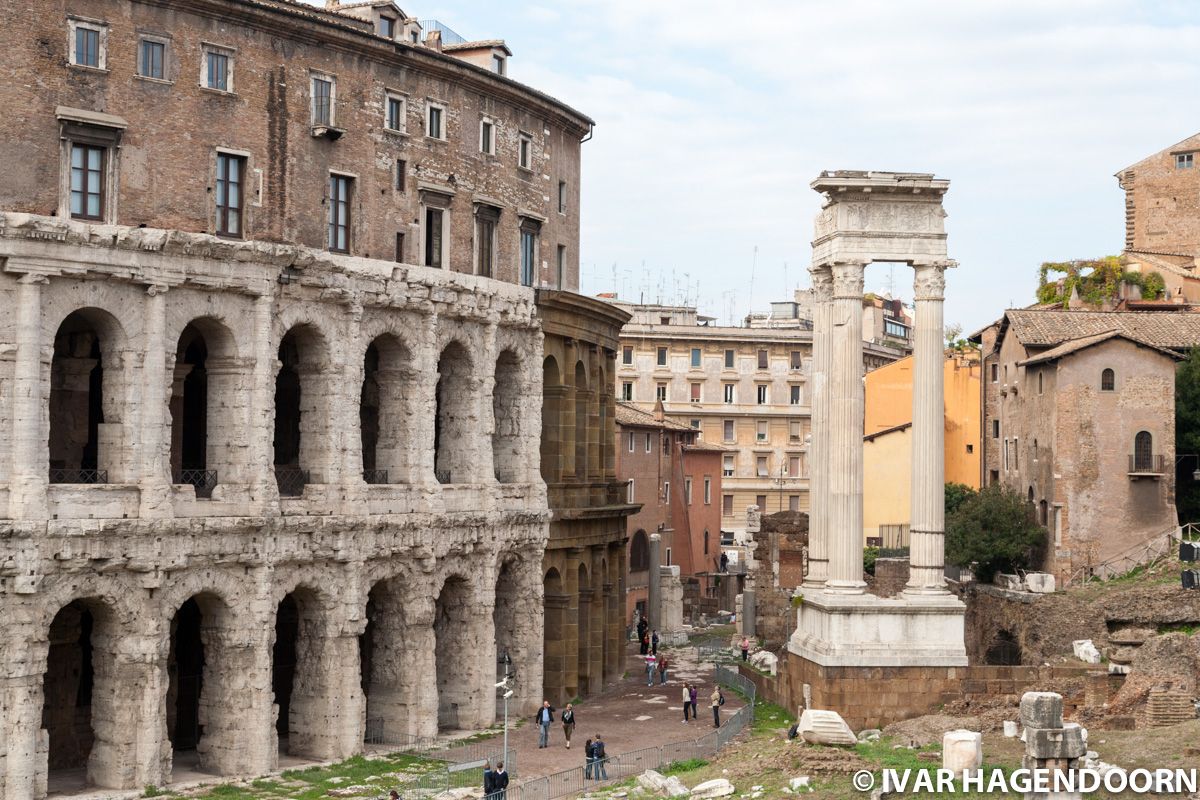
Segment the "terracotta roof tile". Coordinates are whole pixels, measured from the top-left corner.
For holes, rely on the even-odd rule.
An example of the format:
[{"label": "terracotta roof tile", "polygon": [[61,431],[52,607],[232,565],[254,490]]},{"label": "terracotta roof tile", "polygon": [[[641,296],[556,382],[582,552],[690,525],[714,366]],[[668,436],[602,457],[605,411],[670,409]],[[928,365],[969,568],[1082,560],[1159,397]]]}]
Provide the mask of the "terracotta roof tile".
[{"label": "terracotta roof tile", "polygon": [[1052,361],[1087,348],[1115,338],[1121,338],[1134,343],[1154,350],[1172,358],[1179,359],[1184,358],[1176,351],[1157,346],[1136,336],[1128,334],[1118,330],[1112,330],[1105,332],[1070,340],[1018,363],[1019,367]]},{"label": "terracotta roof tile", "polygon": [[1119,312],[1073,311],[1042,309],[1010,309],[1005,313],[1011,333],[1026,347],[1055,347],[1071,340],[1117,331],[1141,343],[1162,348],[1181,350],[1200,344],[1200,313],[1185,311],[1129,311]]},{"label": "terracotta roof tile", "polygon": [[695,431],[691,427],[674,421],[669,418],[658,420],[652,411],[646,411],[630,403],[622,402],[616,402],[616,422],[620,425],[659,428],[686,431]]}]

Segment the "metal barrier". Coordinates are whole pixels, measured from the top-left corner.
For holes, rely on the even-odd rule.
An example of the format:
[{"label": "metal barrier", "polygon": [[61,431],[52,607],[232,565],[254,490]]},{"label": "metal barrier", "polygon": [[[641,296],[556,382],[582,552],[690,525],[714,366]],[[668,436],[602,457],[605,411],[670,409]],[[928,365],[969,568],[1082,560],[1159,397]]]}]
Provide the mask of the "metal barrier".
[{"label": "metal barrier", "polygon": [[1083,567],[1066,576],[1062,584],[1063,589],[1093,579],[1104,581],[1127,574],[1137,568],[1154,562],[1171,554],[1179,541],[1185,541],[1196,535],[1197,528],[1192,522],[1182,526],[1174,527],[1140,542],[1099,564]]}]

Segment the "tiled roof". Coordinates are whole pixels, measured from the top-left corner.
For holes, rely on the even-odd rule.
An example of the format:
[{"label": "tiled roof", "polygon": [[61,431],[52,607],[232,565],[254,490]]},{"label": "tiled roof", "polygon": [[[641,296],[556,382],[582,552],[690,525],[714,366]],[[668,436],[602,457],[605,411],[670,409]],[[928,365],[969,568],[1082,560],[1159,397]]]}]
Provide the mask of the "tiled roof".
[{"label": "tiled roof", "polygon": [[658,420],[653,412],[644,410],[630,403],[622,402],[616,402],[616,422],[620,425],[646,427],[661,428],[673,430],[694,431],[690,426],[678,423],[668,418]]},{"label": "tiled roof", "polygon": [[1137,337],[1118,330],[1111,330],[1106,332],[1073,339],[1018,363],[1019,366],[1031,365],[1056,360],[1070,354],[1115,338],[1120,338],[1161,353],[1171,358],[1182,359],[1183,357],[1175,351],[1157,346]]},{"label": "tiled roof", "polygon": [[1157,347],[1181,350],[1200,344],[1200,313],[1184,311],[1129,311],[1119,312],[1073,311],[1042,309],[1011,309],[1006,312],[1005,322],[1012,332],[1025,347],[1055,347],[1068,341],[1110,332],[1117,331],[1138,342]]},{"label": "tiled roof", "polygon": [[910,421],[865,435],[863,436],[864,442],[871,442],[878,438],[889,434],[906,430],[912,426],[912,422]]},{"label": "tiled roof", "polygon": [[698,439],[693,443],[682,446],[685,451],[696,452],[735,452],[735,449],[721,446],[711,442],[707,442],[701,439]]}]

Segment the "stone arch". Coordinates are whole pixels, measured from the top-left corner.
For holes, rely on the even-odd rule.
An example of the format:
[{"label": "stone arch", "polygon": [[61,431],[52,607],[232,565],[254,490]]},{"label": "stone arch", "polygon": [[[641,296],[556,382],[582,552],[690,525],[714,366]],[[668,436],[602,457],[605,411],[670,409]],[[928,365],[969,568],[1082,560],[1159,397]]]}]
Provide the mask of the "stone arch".
[{"label": "stone arch", "polygon": [[1138,472],[1154,470],[1153,437],[1149,431],[1142,430],[1135,434],[1133,445],[1133,471]]},{"label": "stone arch", "polygon": [[576,626],[578,643],[575,668],[577,676],[578,693],[582,695],[587,693],[591,688],[589,684],[591,639],[591,625],[593,589],[586,563],[580,563],[577,569],[578,591]]},{"label": "stone arch", "polygon": [[589,476],[589,457],[588,438],[589,402],[587,372],[584,362],[581,360],[576,362],[574,374],[574,446],[575,478],[585,481]]},{"label": "stone arch", "polygon": [[595,382],[597,389],[596,403],[598,422],[597,452],[596,457],[598,475],[602,480],[614,472],[615,466],[614,444],[611,421],[615,414],[615,408],[612,384],[608,377],[602,356],[597,358],[597,378]]},{"label": "stone arch", "polygon": [[411,389],[412,353],[395,334],[386,332],[374,338],[365,350],[360,412],[363,476],[367,483],[405,483],[411,481],[413,396]]},{"label": "stone arch", "polygon": [[451,574],[443,582],[435,604],[434,621],[435,646],[433,663],[436,673],[438,730],[455,730],[470,726],[469,720],[476,711],[470,707],[476,693],[470,683],[473,677],[464,665],[477,651],[472,637],[476,613],[471,581],[461,575]]},{"label": "stone arch", "polygon": [[439,483],[469,482],[473,472],[473,436],[478,426],[478,408],[472,359],[467,348],[457,340],[450,340],[439,356],[436,395],[434,447],[436,476]]},{"label": "stone arch", "polygon": [[128,376],[123,353],[127,346],[127,336],[117,318],[107,311],[93,307],[84,307],[67,314],[55,331],[50,376],[49,407],[49,478],[51,483],[91,483],[118,482],[127,477],[122,457],[123,427]]},{"label": "stone arch", "polygon": [[644,530],[638,529],[631,538],[630,543],[629,568],[630,572],[649,571],[650,560],[648,536]]},{"label": "stone arch", "polygon": [[566,664],[565,619],[568,605],[562,577],[557,568],[551,567],[545,573],[543,580],[545,603],[544,634],[543,649],[544,657],[543,696],[556,703],[562,698],[565,688],[564,683]]},{"label": "stone arch", "polygon": [[548,484],[558,483],[562,476],[565,449],[563,445],[564,431],[562,425],[563,406],[565,401],[565,390],[557,360],[552,355],[544,357],[542,373],[542,391],[543,397],[540,447],[542,479]]},{"label": "stone arch", "polygon": [[1016,639],[1009,630],[999,630],[987,648],[985,659],[986,665],[1005,666],[1017,666],[1022,664],[1022,651]]},{"label": "stone arch", "polygon": [[332,377],[329,373],[331,353],[326,338],[315,325],[302,322],[289,329],[281,339],[278,351],[279,369],[276,376],[274,442],[274,463],[280,494],[287,496],[300,495],[308,482],[323,483],[329,481],[332,458],[330,446],[332,410],[329,406]]},{"label": "stone arch", "polygon": [[[359,638],[360,682],[366,705],[366,739],[374,743],[395,740],[398,736],[436,733],[436,727],[420,728],[422,696],[421,660],[433,652],[432,627],[427,620],[424,626],[419,624],[419,599],[424,593],[406,574],[391,568],[371,576],[366,582],[369,587],[365,603],[364,628]],[[422,628],[428,633],[422,637]]]},{"label": "stone arch", "polygon": [[233,334],[220,320],[210,317],[192,319],[183,329],[177,341],[169,407],[171,418],[171,463],[172,483],[193,486],[197,497],[209,498],[222,476],[229,480],[235,463],[234,453],[239,437],[233,410],[247,398],[239,396],[237,388],[236,346]]},{"label": "stone arch", "polygon": [[321,657],[328,626],[321,592],[308,585],[302,583],[284,595],[276,607],[272,645],[272,689],[276,709],[275,730],[278,737],[280,754],[313,758],[319,758],[323,755],[317,743],[322,737],[324,727],[331,723],[322,712],[321,670],[331,666],[323,663]]},{"label": "stone arch", "polygon": [[500,352],[495,365],[495,379],[492,399],[494,427],[492,438],[492,458],[496,480],[501,483],[513,483],[521,481],[523,462],[521,423],[524,367],[520,358],[513,349],[507,348]]}]

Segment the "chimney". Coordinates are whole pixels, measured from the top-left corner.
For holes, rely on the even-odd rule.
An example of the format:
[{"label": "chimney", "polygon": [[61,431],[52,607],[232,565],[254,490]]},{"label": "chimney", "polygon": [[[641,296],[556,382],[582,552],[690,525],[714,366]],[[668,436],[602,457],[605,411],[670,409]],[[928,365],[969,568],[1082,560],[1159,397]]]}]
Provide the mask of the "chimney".
[{"label": "chimney", "polygon": [[337,10],[340,6],[340,0],[325,0],[325,9],[329,11]]},{"label": "chimney", "polygon": [[442,52],[442,36],[440,30],[435,29],[428,32],[425,39],[425,45],[430,48],[435,50],[438,52]]}]

